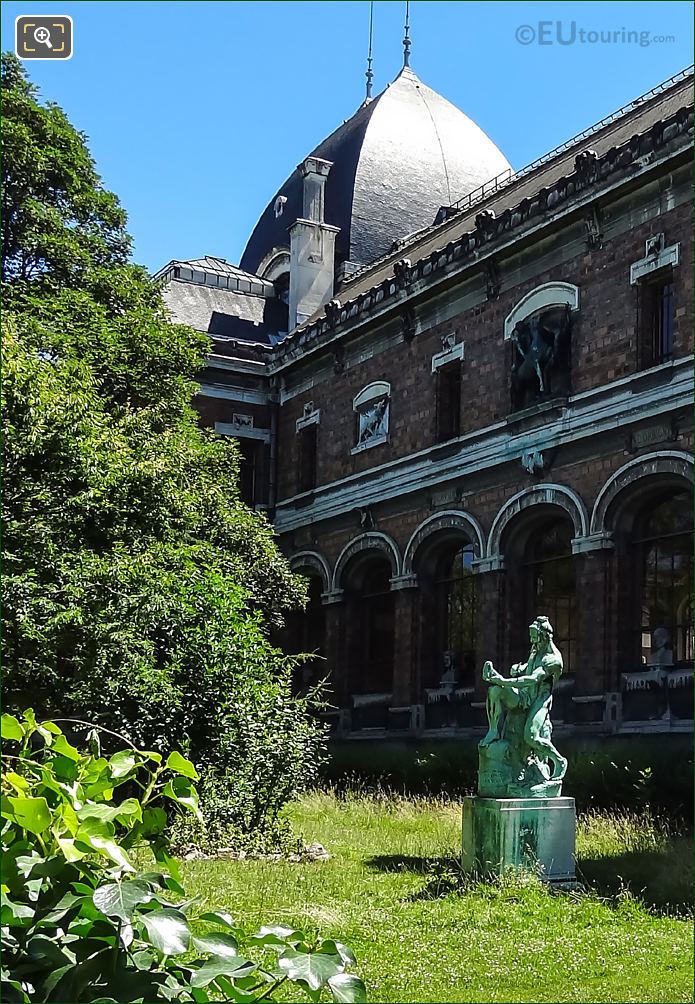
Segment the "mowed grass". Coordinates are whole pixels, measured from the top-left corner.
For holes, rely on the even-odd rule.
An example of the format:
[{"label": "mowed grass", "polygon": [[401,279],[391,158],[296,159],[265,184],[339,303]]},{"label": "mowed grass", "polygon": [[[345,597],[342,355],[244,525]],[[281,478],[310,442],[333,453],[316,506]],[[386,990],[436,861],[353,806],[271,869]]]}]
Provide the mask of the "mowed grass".
[{"label": "mowed grass", "polygon": [[316,931],[348,943],[358,955],[357,973],[366,981],[370,1001],[415,1004],[422,1002],[676,1002],[693,1001],[692,841],[647,814],[637,817],[595,814],[580,818],[578,833],[578,866],[589,892],[552,893],[531,877],[511,877],[496,883],[470,883],[459,874],[456,861],[460,840],[460,804],[446,801],[315,793],[305,797],[289,811],[295,828],[303,833],[306,842],[319,841],[331,852],[331,861],[306,864],[257,860],[189,862],[181,866],[187,890],[203,894],[210,908],[228,908],[245,927],[276,922]]}]

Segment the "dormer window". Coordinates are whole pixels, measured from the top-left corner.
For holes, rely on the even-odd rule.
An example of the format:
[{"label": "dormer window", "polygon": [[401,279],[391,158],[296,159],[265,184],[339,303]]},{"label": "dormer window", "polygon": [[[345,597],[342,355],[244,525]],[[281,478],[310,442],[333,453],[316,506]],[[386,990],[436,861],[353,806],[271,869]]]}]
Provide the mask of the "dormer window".
[{"label": "dormer window", "polygon": [[352,450],[353,454],[384,443],[388,440],[391,388],[389,382],[379,381],[368,385],[353,399],[353,409],[356,415],[356,444]]}]

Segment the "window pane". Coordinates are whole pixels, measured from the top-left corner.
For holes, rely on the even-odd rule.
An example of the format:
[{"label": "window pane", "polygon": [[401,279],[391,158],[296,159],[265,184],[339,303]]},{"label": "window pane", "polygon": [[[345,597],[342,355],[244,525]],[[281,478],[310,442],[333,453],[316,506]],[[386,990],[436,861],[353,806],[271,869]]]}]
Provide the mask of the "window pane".
[{"label": "window pane", "polygon": [[642,664],[670,666],[675,662],[686,662],[692,658],[692,599],[693,585],[692,524],[690,500],[687,493],[681,492],[655,506],[645,514],[638,531],[636,545],[640,549],[639,566],[641,570],[640,624],[636,636],[635,648],[640,650]]}]

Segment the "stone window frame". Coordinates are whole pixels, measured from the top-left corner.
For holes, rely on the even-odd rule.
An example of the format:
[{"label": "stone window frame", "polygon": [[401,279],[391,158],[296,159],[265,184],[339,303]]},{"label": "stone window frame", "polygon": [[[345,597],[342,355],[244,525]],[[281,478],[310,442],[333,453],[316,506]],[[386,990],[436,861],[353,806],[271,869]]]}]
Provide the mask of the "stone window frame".
[{"label": "stone window frame", "polygon": [[[651,234],[645,242],[645,256],[630,265],[630,284],[637,290],[637,365],[640,370],[649,369],[656,366],[670,363],[673,357],[673,341],[675,318],[675,305],[673,291],[676,269],[680,263],[680,242],[667,246],[664,232]],[[666,339],[660,329],[657,351],[655,344],[651,321],[656,305],[652,298],[656,297],[659,305],[656,309],[656,317],[661,313],[661,297],[666,288],[670,289],[670,317]]]},{"label": "stone window frame", "polygon": [[431,371],[433,375],[441,368],[458,361],[462,363],[465,357],[464,342],[460,342],[451,344],[444,347],[442,351],[434,354],[431,358]]},{"label": "stone window frame", "polygon": [[302,416],[296,420],[295,426],[297,434],[303,429],[312,424],[320,424],[321,416],[321,410],[314,408],[313,402],[308,402],[304,407]]},{"label": "stone window frame", "polygon": [[680,262],[680,241],[666,247],[664,232],[651,235],[645,242],[645,254],[643,258],[630,265],[630,284],[634,286],[646,281],[651,280],[655,273],[679,266]]},{"label": "stone window frame", "polygon": [[[353,411],[357,417],[357,443],[351,448],[351,454],[353,455],[383,444],[389,441],[390,410],[391,404],[391,384],[385,380],[374,381],[362,388],[353,400]],[[386,421],[386,431],[377,437],[368,440],[364,442],[359,442],[359,416],[367,407],[383,399],[387,400]]]},{"label": "stone window frame", "polygon": [[535,287],[523,296],[515,305],[505,319],[504,324],[504,340],[509,341],[517,324],[525,320],[542,309],[568,305],[573,313],[579,310],[580,304],[580,287],[571,283],[560,281],[552,281]]}]

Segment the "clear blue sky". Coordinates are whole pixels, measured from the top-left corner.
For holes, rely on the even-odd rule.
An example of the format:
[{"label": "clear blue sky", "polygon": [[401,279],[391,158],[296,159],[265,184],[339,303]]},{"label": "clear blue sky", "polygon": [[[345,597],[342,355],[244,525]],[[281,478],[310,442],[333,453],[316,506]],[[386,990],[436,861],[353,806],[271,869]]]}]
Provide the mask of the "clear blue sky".
[{"label": "clear blue sky", "polygon": [[[35,2],[2,4],[3,49],[13,48],[14,18],[19,14],[71,14],[75,28],[74,56],[70,61],[25,63],[44,98],[59,102],[77,127],[85,132],[105,185],[116,192],[128,212],[136,259],[154,271],[173,257],[191,258],[208,252],[237,262],[256,219],[292,168],[363,101],[368,17],[368,2],[125,2]],[[421,78],[472,117],[494,140],[516,168],[522,166],[692,63],[693,9],[691,2],[440,2],[417,0],[411,4],[412,66]],[[395,76],[401,65],[404,3],[382,1],[375,4],[375,94]],[[649,43],[580,41],[579,32],[640,32]],[[523,24],[538,32],[538,22],[553,22],[544,31],[551,44],[520,43],[514,35]],[[560,20],[562,39],[570,40],[574,21],[577,38],[573,45],[556,44],[554,22]]]}]

